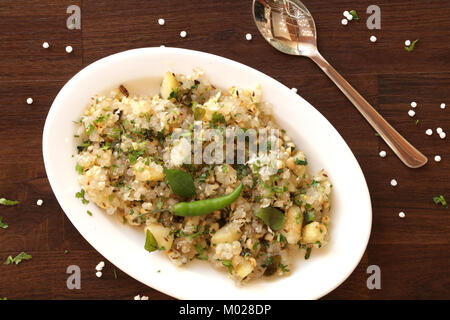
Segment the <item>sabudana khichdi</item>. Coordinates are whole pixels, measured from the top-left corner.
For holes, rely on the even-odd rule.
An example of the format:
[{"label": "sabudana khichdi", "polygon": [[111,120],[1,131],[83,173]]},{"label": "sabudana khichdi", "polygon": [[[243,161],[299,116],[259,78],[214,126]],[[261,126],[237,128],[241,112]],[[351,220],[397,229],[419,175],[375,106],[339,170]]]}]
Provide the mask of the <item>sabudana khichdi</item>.
[{"label": "sabudana khichdi", "polygon": [[[216,88],[205,79],[201,71],[196,71],[191,75],[177,75],[168,72],[163,78],[159,96],[132,96],[123,84],[108,95],[95,96],[87,106],[82,117],[78,121],[75,136],[79,145],[76,157],[79,184],[83,188],[75,195],[86,204],[92,201],[111,215],[118,215],[125,224],[145,227],[145,249],[149,251],[163,251],[175,265],[183,265],[194,259],[204,260],[225,271],[238,283],[265,276],[289,274],[292,269],[289,250],[305,249],[305,259],[309,258],[312,248],[319,248],[326,244],[328,236],[331,184],[324,170],[312,175],[307,172],[308,163],[304,153],[299,150],[284,130],[280,130],[272,118],[270,106],[261,100],[261,87],[245,90],[234,87],[224,90]],[[205,136],[208,129],[223,137],[230,128],[237,128],[245,133],[252,129],[278,130],[278,138],[265,142],[270,151],[264,154],[251,154],[247,146],[244,151],[248,159],[243,163],[192,163],[191,146],[197,144],[204,150],[215,142]],[[199,137],[194,140],[195,122],[202,126]],[[237,150],[237,144],[232,141],[233,150]],[[263,139],[259,138],[256,144],[261,145]]]}]

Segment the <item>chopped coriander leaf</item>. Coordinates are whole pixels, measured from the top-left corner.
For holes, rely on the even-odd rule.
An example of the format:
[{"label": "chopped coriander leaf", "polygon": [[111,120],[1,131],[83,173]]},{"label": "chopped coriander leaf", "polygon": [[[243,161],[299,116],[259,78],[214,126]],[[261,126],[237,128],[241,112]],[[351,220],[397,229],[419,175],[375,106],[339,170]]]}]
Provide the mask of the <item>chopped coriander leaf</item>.
[{"label": "chopped coriander leaf", "polygon": [[136,159],[144,154],[144,151],[138,150],[134,150],[129,153],[128,158],[130,162],[130,164],[133,164],[138,160]]},{"label": "chopped coriander leaf", "polygon": [[81,199],[82,203],[84,204],[88,204],[89,202],[89,201],[85,199],[85,190],[83,189],[81,189],[79,193],[78,191],[75,195],[75,197]]},{"label": "chopped coriander leaf", "polygon": [[419,121],[419,119],[415,120],[415,125],[418,125]]},{"label": "chopped coriander leaf", "polygon": [[8,228],[8,224],[7,224],[1,220],[4,218],[0,216],[0,228],[4,229]]},{"label": "chopped coriander leaf", "polygon": [[15,264],[17,265],[18,264],[24,260],[28,260],[32,259],[32,256],[24,252],[20,252],[16,257],[8,256],[8,257],[4,263],[4,265]]},{"label": "chopped coriander leaf", "polygon": [[311,252],[312,248],[310,247],[309,246],[306,250],[305,257],[306,260],[309,259]]},{"label": "chopped coriander leaf", "polygon": [[86,134],[89,135],[94,131],[95,127],[94,125],[90,124],[89,124],[88,128],[86,130]]},{"label": "chopped coriander leaf", "polygon": [[307,159],[305,158],[304,160],[300,160],[296,158],[295,159],[295,164],[298,165],[302,165],[306,166],[307,164]]},{"label": "chopped coriander leaf", "polygon": [[441,195],[437,197],[433,197],[433,200],[435,204],[441,204],[443,208],[448,208],[448,205],[444,196],[442,195]]},{"label": "chopped coriander leaf", "polygon": [[314,210],[308,210],[304,212],[304,217],[305,225],[310,223],[314,221],[315,219],[315,215]]},{"label": "chopped coriander leaf", "polygon": [[416,43],[420,40],[418,39],[414,40],[409,46],[405,46],[405,50],[409,52],[412,52],[414,50]]},{"label": "chopped coriander leaf", "polygon": [[77,163],[75,169],[78,173],[80,175],[82,175],[84,171],[84,168],[80,165]]},{"label": "chopped coriander leaf", "polygon": [[19,203],[19,201],[9,200],[4,198],[0,198],[0,205],[11,206],[13,206]]},{"label": "chopped coriander leaf", "polygon": [[93,215],[91,211],[87,210],[87,214],[91,216]]},{"label": "chopped coriander leaf", "polygon": [[373,134],[378,137],[380,136],[380,134],[376,132]]},{"label": "chopped coriander leaf", "polygon": [[210,123],[211,127],[217,127],[215,126],[219,123],[223,123],[222,124],[226,125],[226,121],[224,115],[220,113],[214,112],[212,116],[212,121]]},{"label": "chopped coriander leaf", "polygon": [[64,254],[68,254],[70,252],[66,249],[64,252]]},{"label": "chopped coriander leaf", "polygon": [[230,274],[232,274],[232,264],[231,260],[221,260],[219,259],[217,260],[221,262],[223,266],[227,267]]},{"label": "chopped coriander leaf", "polygon": [[290,272],[289,268],[288,270],[288,265],[284,265],[281,263],[279,263],[279,266],[283,273],[284,272]]},{"label": "chopped coriander leaf", "polygon": [[359,17],[356,11],[357,10],[350,10],[349,12],[353,17],[353,19],[357,21],[358,19],[359,21]]}]

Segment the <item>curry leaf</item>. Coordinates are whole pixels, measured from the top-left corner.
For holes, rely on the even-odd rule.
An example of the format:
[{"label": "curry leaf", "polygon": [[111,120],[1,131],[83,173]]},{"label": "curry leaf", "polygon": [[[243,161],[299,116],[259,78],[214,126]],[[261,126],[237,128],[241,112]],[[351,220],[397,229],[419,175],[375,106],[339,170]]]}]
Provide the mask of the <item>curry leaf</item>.
[{"label": "curry leaf", "polygon": [[280,210],[276,208],[272,207],[268,207],[264,208],[261,208],[255,215],[259,218],[274,231],[278,231],[282,228],[286,218],[284,213]]},{"label": "curry leaf", "polygon": [[164,169],[166,183],[169,185],[173,193],[179,196],[188,197],[192,196],[196,194],[194,182],[192,176],[188,173],[180,169]]},{"label": "curry leaf", "polygon": [[158,248],[157,242],[152,233],[148,230],[146,232],[146,240],[144,248],[148,251],[151,252],[157,250]]}]

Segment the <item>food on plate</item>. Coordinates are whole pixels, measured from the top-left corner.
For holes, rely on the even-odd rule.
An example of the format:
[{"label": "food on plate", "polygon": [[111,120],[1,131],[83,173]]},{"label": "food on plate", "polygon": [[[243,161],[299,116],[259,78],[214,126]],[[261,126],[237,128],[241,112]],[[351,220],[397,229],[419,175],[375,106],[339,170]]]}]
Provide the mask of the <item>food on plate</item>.
[{"label": "food on plate", "polygon": [[[326,244],[329,236],[331,183],[324,169],[312,175],[308,169],[308,160],[283,129],[279,128],[272,117],[272,107],[263,101],[260,85],[250,89],[232,87],[226,90],[217,88],[207,80],[202,71],[196,70],[191,76],[167,72],[163,78],[158,95],[135,95],[125,84],[105,95],[94,96],[76,123],[75,136],[77,143],[76,168],[81,189],[76,195],[86,204],[91,201],[111,215],[116,215],[126,224],[143,227],[145,238],[144,248],[152,254],[164,253],[175,265],[184,265],[195,259],[208,261],[217,268],[223,269],[239,284],[258,278],[275,275],[289,275],[293,267],[292,250],[305,250],[305,258],[309,257],[312,248],[320,248]],[[240,136],[245,143],[240,144]]]}]

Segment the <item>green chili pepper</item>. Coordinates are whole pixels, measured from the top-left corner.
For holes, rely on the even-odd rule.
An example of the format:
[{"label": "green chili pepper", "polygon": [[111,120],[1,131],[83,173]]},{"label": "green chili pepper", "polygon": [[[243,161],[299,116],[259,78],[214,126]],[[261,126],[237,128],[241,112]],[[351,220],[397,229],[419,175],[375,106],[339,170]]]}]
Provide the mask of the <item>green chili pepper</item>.
[{"label": "green chili pepper", "polygon": [[178,216],[199,216],[208,214],[217,210],[220,210],[226,207],[238,199],[240,195],[243,188],[243,184],[241,182],[238,187],[234,191],[227,195],[215,198],[195,201],[189,202],[183,202],[177,203],[174,207],[174,214]]}]

